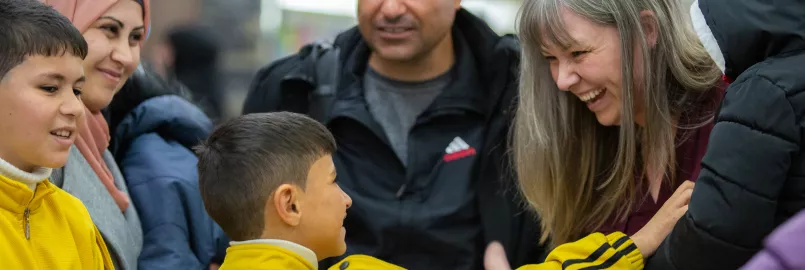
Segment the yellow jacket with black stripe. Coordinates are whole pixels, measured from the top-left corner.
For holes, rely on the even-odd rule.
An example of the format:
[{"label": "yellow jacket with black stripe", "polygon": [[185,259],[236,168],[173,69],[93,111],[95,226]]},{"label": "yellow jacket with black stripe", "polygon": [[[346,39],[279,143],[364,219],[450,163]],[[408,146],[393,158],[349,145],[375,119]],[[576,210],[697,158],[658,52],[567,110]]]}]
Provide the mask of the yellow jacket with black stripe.
[{"label": "yellow jacket with black stripe", "polygon": [[623,269],[636,270],[643,269],[644,265],[643,256],[629,237],[623,233],[618,232],[607,235],[600,233],[593,233],[578,241],[561,245],[552,251],[547,257],[545,262],[540,264],[526,265],[519,268],[516,270],[551,270],[558,269],[567,270],[590,269]]},{"label": "yellow jacket with black stripe", "polygon": [[0,265],[2,269],[29,269],[33,270],[44,269],[52,270],[67,269],[114,269],[111,259],[104,241],[81,201],[45,180],[34,185],[33,190],[22,183],[0,175]]},{"label": "yellow jacket with black stripe", "polygon": [[[313,270],[317,269],[317,262],[316,255],[308,249],[297,244],[282,240],[268,239],[260,239],[241,242],[232,242],[232,244],[227,250],[225,260],[218,270]],[[362,255],[352,255],[345,258],[340,262],[332,266],[330,270],[405,270],[404,268],[388,263],[370,256]]]},{"label": "yellow jacket with black stripe", "polygon": [[[558,247],[551,252],[544,263],[521,266],[518,270],[556,270],[601,269],[619,269],[638,270],[643,269],[644,263],[642,255],[630,238],[621,232],[616,232],[608,235],[600,233],[595,233],[575,242],[565,244]],[[299,250],[293,246],[270,240],[272,244],[258,243],[246,243],[234,245],[228,248],[225,261],[219,270],[315,270],[315,255],[306,256],[306,247]],[[351,255],[331,267],[330,270],[405,270],[403,268],[366,255]]]}]

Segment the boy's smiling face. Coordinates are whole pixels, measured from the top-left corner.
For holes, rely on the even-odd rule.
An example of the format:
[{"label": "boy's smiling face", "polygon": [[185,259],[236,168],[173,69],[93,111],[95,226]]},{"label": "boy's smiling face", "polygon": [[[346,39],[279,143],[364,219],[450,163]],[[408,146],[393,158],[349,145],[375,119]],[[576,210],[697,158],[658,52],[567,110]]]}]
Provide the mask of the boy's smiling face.
[{"label": "boy's smiling face", "polygon": [[299,232],[305,234],[303,243],[298,243],[313,250],[319,259],[342,255],[347,250],[344,238],[346,232],[342,222],[346,216],[346,210],[352,205],[352,200],[339,186],[335,181],[336,171],[331,155],[325,155],[313,163],[309,172],[305,189],[299,201],[299,209],[302,214],[298,228]]},{"label": "boy's smiling face", "polygon": [[80,99],[80,92],[84,79],[82,64],[82,59],[67,52],[61,55],[48,57],[37,55],[26,57],[24,61],[13,68],[0,79],[0,158],[29,173],[38,167],[58,168],[65,164],[70,148],[78,134],[77,130],[83,122],[84,107]]}]

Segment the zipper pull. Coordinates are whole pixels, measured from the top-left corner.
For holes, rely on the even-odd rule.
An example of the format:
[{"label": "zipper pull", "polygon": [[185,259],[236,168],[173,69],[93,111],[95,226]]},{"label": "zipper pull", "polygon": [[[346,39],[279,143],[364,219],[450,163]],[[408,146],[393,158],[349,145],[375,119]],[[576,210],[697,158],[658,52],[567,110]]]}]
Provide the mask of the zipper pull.
[{"label": "zipper pull", "polygon": [[397,192],[396,195],[397,199],[401,199],[405,192],[407,188],[407,183],[404,183]]},{"label": "zipper pull", "polygon": [[30,240],[30,209],[28,208],[26,208],[24,212],[24,222],[25,236],[27,240]]}]

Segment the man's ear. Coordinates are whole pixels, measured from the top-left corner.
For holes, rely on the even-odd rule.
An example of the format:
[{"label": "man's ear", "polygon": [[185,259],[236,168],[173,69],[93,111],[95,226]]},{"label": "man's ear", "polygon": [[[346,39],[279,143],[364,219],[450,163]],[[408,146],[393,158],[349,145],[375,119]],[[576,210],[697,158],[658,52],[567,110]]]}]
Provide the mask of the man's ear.
[{"label": "man's ear", "polygon": [[646,43],[650,49],[656,46],[659,34],[659,28],[658,24],[657,19],[654,12],[649,10],[644,10],[640,12],[640,20],[641,26],[644,32],[644,35],[646,39]]},{"label": "man's ear", "polygon": [[293,227],[298,226],[301,220],[302,212],[301,214],[300,200],[303,195],[300,189],[290,184],[283,184],[277,188],[272,197],[271,201],[279,219],[288,225]]}]

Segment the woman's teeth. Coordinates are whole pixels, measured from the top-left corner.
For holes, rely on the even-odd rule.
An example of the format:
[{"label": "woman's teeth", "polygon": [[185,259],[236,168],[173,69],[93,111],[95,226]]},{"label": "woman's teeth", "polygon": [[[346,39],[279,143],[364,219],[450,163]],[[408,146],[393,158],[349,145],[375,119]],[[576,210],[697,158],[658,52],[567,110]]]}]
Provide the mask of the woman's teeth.
[{"label": "woman's teeth", "polygon": [[61,137],[68,138],[71,136],[71,132],[69,131],[58,131],[54,132],[51,132],[51,134]]},{"label": "woman's teeth", "polygon": [[599,89],[599,90],[592,91],[578,97],[584,102],[588,102],[594,99],[600,95],[600,94],[605,91],[603,89]]}]

